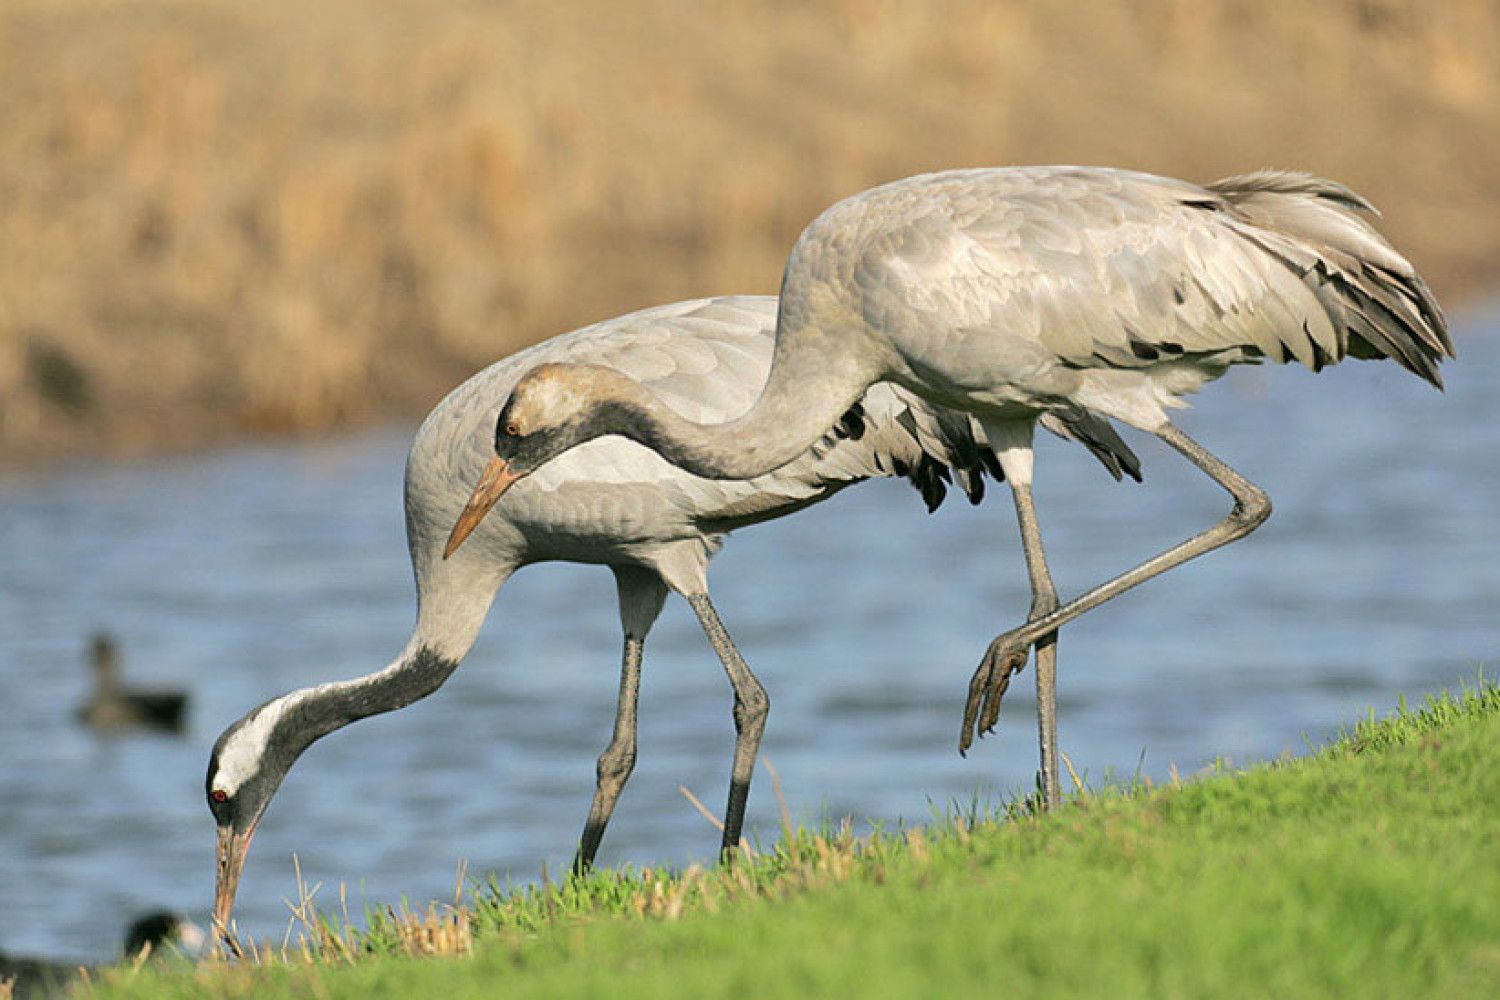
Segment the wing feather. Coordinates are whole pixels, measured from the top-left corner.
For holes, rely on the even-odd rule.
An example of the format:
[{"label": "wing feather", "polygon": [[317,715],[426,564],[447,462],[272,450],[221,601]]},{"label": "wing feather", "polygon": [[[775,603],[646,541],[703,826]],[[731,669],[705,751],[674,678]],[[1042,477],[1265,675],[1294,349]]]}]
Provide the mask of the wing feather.
[{"label": "wing feather", "polygon": [[[1004,339],[1016,357],[1039,347],[1064,366],[1147,368],[1162,361],[1202,355],[1219,363],[1268,357],[1319,368],[1353,351],[1388,356],[1433,382],[1438,362],[1452,351],[1440,310],[1413,268],[1362,217],[1370,205],[1344,187],[1300,174],[1264,172],[1201,186],[1143,174],[1092,168],[1021,168],[928,175],[872,192],[845,211],[864,214],[871,230],[853,272],[866,318],[898,331],[901,323],[985,333]],[[830,215],[829,226],[850,226],[850,219]]]}]

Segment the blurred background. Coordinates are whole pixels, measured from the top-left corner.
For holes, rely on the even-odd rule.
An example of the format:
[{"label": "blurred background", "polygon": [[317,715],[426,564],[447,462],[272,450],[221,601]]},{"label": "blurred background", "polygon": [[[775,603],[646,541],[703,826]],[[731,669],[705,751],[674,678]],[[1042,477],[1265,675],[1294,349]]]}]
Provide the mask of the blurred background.
[{"label": "blurred background", "polygon": [[[209,746],[224,724],[281,690],[379,668],[403,645],[412,612],[399,505],[401,464],[415,421],[462,377],[516,348],[584,323],[679,297],[774,290],[800,227],[837,198],[914,172],[959,166],[1067,162],[1133,167],[1202,181],[1267,165],[1311,170],[1350,184],[1384,210],[1383,229],[1426,275],[1453,317],[1460,356],[1439,396],[1388,364],[1241,372],[1207,394],[1185,425],[1271,492],[1278,515],[1251,539],[1091,615],[1064,635],[1062,745],[1089,775],[1190,773],[1223,754],[1239,762],[1303,750],[1367,708],[1474,679],[1500,639],[1497,438],[1490,388],[1500,376],[1500,263],[1500,5],[1490,0],[1345,0],[1320,4],[930,2],[355,2],[223,4],[135,0],[7,0],[0,12],[0,946],[76,959],[108,957],[131,914],[165,904],[202,916],[209,903],[213,836],[200,785]],[[1008,499],[923,520],[909,490],[881,483],[733,541],[714,569],[719,607],[774,698],[766,745],[797,816],[919,821],[955,800],[999,798],[1029,784],[1036,754],[1027,689],[1011,694],[1002,731],[962,762],[953,751],[965,684],[988,637],[1024,616],[1028,595]],[[508,586],[470,663],[431,702],[356,727],[310,750],[267,815],[246,875],[238,918],[251,933],[280,937],[294,850],[310,876],[378,902],[448,895],[458,857],[523,881],[570,855],[609,728],[618,654],[612,580],[600,570],[541,566]],[[711,857],[716,835],[675,792],[681,782],[719,808],[732,736],[727,685],[689,614],[674,602],[648,647],[640,762],[600,861],[677,864]],[[1161,449],[1132,437],[1147,462],[1147,486],[1113,488],[1081,453],[1043,446],[1038,491],[1065,597],[1220,516],[1218,491]],[[88,637],[110,630],[126,675],[191,696],[183,734],[97,734],[74,720],[89,691]],[[751,822],[771,835],[777,810],[760,777]]]},{"label": "blurred background", "polygon": [[1500,177],[1500,12],[1491,0],[1363,0],[1311,5],[1177,2],[1037,4],[988,0],[778,2],[423,2],[225,3],[9,0],[0,14],[0,453],[11,463],[73,454],[138,453],[269,434],[305,433],[423,413],[445,388],[504,351],[595,319],[662,302],[729,290],[774,293],[785,254],[803,225],[834,200],[877,183],[940,167],[1058,162],[1120,165],[1202,180],[1273,164],[1336,176],[1383,207],[1388,234],[1418,261],[1445,302],[1483,289],[1496,274]]}]

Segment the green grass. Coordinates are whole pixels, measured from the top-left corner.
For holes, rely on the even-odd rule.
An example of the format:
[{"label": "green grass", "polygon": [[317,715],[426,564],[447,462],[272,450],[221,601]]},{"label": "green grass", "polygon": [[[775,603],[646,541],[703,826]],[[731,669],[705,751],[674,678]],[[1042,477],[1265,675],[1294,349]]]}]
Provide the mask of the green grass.
[{"label": "green grass", "polygon": [[[1079,795],[1056,815],[1035,818],[1018,806],[1002,816],[863,840],[838,832],[803,833],[732,871],[610,873],[507,895],[481,889],[464,911],[369,915],[362,933],[323,922],[310,936],[313,959],[112,974],[93,991],[103,997],[252,996],[256,997],[489,996],[756,997],[799,995],[873,998],[959,995],[1161,997],[1244,996],[1497,996],[1500,984],[1500,688],[1483,687],[1360,724],[1314,755],[1163,787],[1111,788]],[[458,958],[423,960],[402,952],[468,950]]]}]

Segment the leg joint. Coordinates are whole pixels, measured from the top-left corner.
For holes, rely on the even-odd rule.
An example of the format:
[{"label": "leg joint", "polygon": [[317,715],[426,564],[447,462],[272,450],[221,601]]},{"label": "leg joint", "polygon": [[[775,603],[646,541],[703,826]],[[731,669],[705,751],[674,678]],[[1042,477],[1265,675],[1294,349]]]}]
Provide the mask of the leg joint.
[{"label": "leg joint", "polygon": [[623,783],[632,774],[636,759],[636,752],[633,746],[618,747],[612,743],[598,758],[596,769],[596,776],[599,781],[614,781]]},{"label": "leg joint", "polygon": [[1242,496],[1237,496],[1234,508],[1230,515],[1231,521],[1247,532],[1261,525],[1272,514],[1272,504],[1268,495],[1262,490],[1252,484],[1248,485]]},{"label": "leg joint", "polygon": [[1029,616],[1032,621],[1056,611],[1060,605],[1056,589],[1049,586],[1037,591],[1031,604]]},{"label": "leg joint", "polygon": [[737,730],[742,731],[748,726],[761,726],[768,716],[770,705],[769,697],[763,686],[757,682],[747,686],[743,694],[737,694],[733,713]]}]

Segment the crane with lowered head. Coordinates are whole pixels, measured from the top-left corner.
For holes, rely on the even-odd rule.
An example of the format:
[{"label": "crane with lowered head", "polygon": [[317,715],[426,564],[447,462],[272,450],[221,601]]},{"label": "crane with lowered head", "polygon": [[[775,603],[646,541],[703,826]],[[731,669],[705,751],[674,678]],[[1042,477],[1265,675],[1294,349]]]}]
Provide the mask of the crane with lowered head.
[{"label": "crane with lowered head", "polygon": [[[903,476],[934,510],[954,481],[976,504],[983,495],[984,475],[1000,469],[977,424],[966,414],[945,411],[894,385],[873,386],[810,446],[773,471],[745,480],[708,480],[689,474],[636,443],[617,437],[598,440],[549,465],[515,489],[454,558],[448,528],[461,512],[469,487],[492,451],[493,416],[521,377],[538,366],[585,363],[637,380],[686,419],[730,420],[749,407],[766,379],[772,356],[777,300],[762,296],[698,300],[644,310],[553,338],[498,362],[464,382],[433,409],[415,436],[405,475],[406,528],[417,591],[417,619],[408,644],[389,666],[363,677],[304,688],[269,700],[226,728],[213,747],[206,778],[206,794],[219,828],[215,923],[225,932],[251,839],[266,808],[295,761],[314,741],[360,719],[406,706],[438,690],[469,650],[503,582],[524,565],[557,560],[609,566],[616,578],[624,639],[618,704],[613,737],[598,761],[596,790],[574,862],[579,871],[591,865],[620,793],[635,764],[637,696],[645,641],[670,589],[686,597],[728,675],[734,694],[735,749],[722,840],[726,851],[739,843],[751,775],[770,702],[734,644],[709,597],[706,567],[729,531],[805,508],[870,477]],[[1115,476],[1138,475],[1138,460],[1105,422],[1082,418],[1047,422],[1056,433],[1083,442]]]}]

